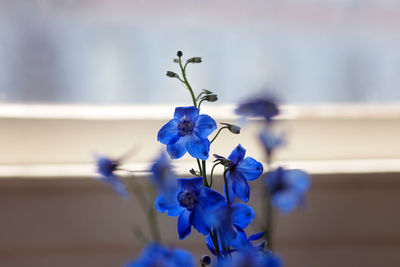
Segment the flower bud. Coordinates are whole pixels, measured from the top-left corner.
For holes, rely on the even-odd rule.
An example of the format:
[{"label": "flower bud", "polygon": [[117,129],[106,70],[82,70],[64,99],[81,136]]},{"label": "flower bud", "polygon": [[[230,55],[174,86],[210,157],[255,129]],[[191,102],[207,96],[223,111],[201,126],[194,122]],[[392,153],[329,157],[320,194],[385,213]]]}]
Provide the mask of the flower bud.
[{"label": "flower bud", "polygon": [[189,59],[188,58],[187,63],[201,63],[202,61],[201,57],[193,57]]},{"label": "flower bud", "polygon": [[175,63],[179,63],[179,59],[178,58],[174,58],[173,61]]},{"label": "flower bud", "polygon": [[197,176],[201,176],[199,172],[196,171],[192,168],[190,171],[191,174]]},{"label": "flower bud", "polygon": [[171,78],[179,78],[178,74],[176,74],[176,73],[171,71],[167,71],[166,75]]},{"label": "flower bud", "polygon": [[179,58],[182,57],[183,54],[182,51],[178,51],[177,54],[177,55]]},{"label": "flower bud", "polygon": [[211,257],[207,255],[203,255],[200,260],[200,263],[202,266],[206,265],[210,265],[211,263]]},{"label": "flower bud", "polygon": [[214,102],[218,100],[218,98],[216,94],[210,94],[206,95],[207,96],[202,97],[202,99],[210,102]]},{"label": "flower bud", "polygon": [[221,164],[226,167],[228,167],[232,166],[232,161],[231,161],[228,159],[224,157],[220,156],[216,154],[212,155],[217,159],[213,161],[216,162],[217,162]]},{"label": "flower bud", "polygon": [[202,91],[206,94],[212,94],[214,93],[206,89],[202,89]]},{"label": "flower bud", "polygon": [[227,126],[229,131],[234,134],[239,134],[241,129],[240,127],[232,124],[226,123],[219,123],[226,126]]}]

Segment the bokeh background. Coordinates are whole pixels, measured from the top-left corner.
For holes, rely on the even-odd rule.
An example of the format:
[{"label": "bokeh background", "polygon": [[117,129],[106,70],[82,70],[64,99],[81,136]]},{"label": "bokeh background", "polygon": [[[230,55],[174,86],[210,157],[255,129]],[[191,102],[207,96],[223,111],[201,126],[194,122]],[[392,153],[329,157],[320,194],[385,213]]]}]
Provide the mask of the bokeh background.
[{"label": "bokeh background", "polygon": [[[133,234],[134,227],[141,226],[148,235],[144,216],[134,198],[124,202],[110,187],[94,179],[93,151],[117,157],[136,145],[139,151],[127,163],[142,171],[158,153],[161,146],[156,141],[157,131],[172,115],[175,104],[189,104],[189,96],[178,82],[165,76],[166,70],[179,71],[172,61],[178,50],[183,50],[184,57],[201,56],[204,62],[189,67],[189,79],[196,90],[207,89],[218,93],[219,101],[203,108],[218,121],[236,122],[232,112],[233,105],[249,96],[268,90],[287,105],[277,125],[287,133],[288,143],[276,156],[288,167],[307,169],[312,175],[313,183],[305,208],[286,216],[276,216],[276,250],[288,267],[353,267],[400,267],[400,216],[398,210],[400,197],[400,0],[87,0],[0,0],[0,266],[11,267],[118,267],[138,255],[142,247]],[[160,219],[165,242],[191,250],[197,256],[208,253],[202,236],[194,231],[185,241],[179,241],[176,232],[176,219],[161,214]],[[217,142],[215,153],[227,155],[239,142],[247,148],[249,155],[261,160],[263,152],[253,135],[258,132],[253,125],[243,130],[240,136],[224,135],[224,144]],[[261,209],[261,180],[253,184],[255,209]],[[176,163],[184,176],[194,163],[187,158]],[[248,229],[252,233],[258,230],[256,223]],[[141,183],[146,184],[146,176],[138,175]]]}]

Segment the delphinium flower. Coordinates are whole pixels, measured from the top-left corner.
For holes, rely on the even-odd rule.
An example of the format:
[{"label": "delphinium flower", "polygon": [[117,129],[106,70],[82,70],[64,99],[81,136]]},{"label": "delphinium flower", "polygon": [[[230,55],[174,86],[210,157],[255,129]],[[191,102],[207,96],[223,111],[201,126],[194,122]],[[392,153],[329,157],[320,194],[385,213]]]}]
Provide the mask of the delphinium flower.
[{"label": "delphinium flower", "polygon": [[308,174],[301,170],[294,169],[292,170],[287,170],[279,166],[276,170],[268,172],[265,176],[265,183],[270,196],[272,206],[278,209],[283,213],[288,213],[292,211],[297,207],[303,203],[305,194],[308,190],[311,184],[310,178]]},{"label": "delphinium flower", "polygon": [[272,157],[274,150],[280,146],[284,145],[284,138],[283,134],[279,135],[275,134],[272,130],[271,127],[264,127],[261,131],[259,135],[259,138],[262,144],[266,154],[268,164],[269,163],[270,164],[272,160]]},{"label": "delphinium flower", "polygon": [[269,251],[264,252],[254,248],[249,247],[245,247],[236,251],[232,253],[231,257],[222,259],[216,262],[215,267],[273,267],[282,267],[282,262],[278,256]]},{"label": "delphinium flower", "polygon": [[159,130],[157,140],[166,145],[167,145],[167,151],[171,158],[174,159],[181,158],[187,151],[193,157],[198,159],[205,160],[209,157],[210,141],[206,138],[217,128],[216,123],[209,115],[199,115],[199,109],[193,106],[188,107],[178,107],[175,109],[174,118],[167,123]]},{"label": "delphinium flower", "polygon": [[254,210],[245,204],[241,203],[236,203],[230,206],[224,206],[216,208],[209,213],[208,220],[212,228],[214,235],[218,237],[218,249],[216,246],[215,241],[209,233],[206,238],[206,243],[210,251],[215,255],[222,254],[222,255],[229,254],[231,251],[230,247],[240,248],[247,245],[247,238],[244,230],[251,222],[255,216]]},{"label": "delphinium flower", "polygon": [[240,200],[246,202],[249,200],[250,188],[247,181],[252,181],[256,179],[261,175],[263,171],[263,167],[261,163],[251,157],[245,157],[246,150],[239,144],[232,152],[227,159],[217,155],[213,155],[216,157],[216,161],[218,161],[226,167],[226,179],[228,192],[225,193],[229,195],[229,202],[232,203],[236,195]]},{"label": "delphinium flower", "polygon": [[149,243],[143,250],[139,258],[130,262],[125,265],[125,267],[184,267],[194,267],[195,265],[194,260],[191,254],[185,250],[179,249],[168,248],[161,245],[157,243]]},{"label": "delphinium flower", "polygon": [[225,205],[225,199],[221,194],[203,186],[203,178],[194,178],[178,179],[178,188],[175,193],[175,197],[171,198],[161,194],[157,197],[155,205],[158,212],[163,212],[167,211],[169,216],[179,216],[177,226],[179,236],[180,240],[184,238],[190,234],[192,224],[195,229],[206,236],[210,230],[210,224],[207,219],[208,212],[216,207]]},{"label": "delphinium flower", "polygon": [[98,179],[111,185],[118,194],[123,198],[129,198],[129,193],[124,184],[118,176],[114,173],[116,169],[117,169],[119,165],[119,161],[117,160],[113,160],[107,157],[103,156],[96,156],[96,158],[97,172],[101,175]]},{"label": "delphinium flower", "polygon": [[240,104],[236,110],[236,113],[247,117],[263,117],[268,123],[275,116],[279,114],[279,110],[277,106],[276,102],[274,98],[269,96],[265,96],[257,98],[251,99],[247,101]]},{"label": "delphinium flower", "polygon": [[168,194],[174,194],[177,189],[177,180],[178,176],[174,172],[171,165],[170,161],[166,153],[162,152],[154,162],[150,170],[152,174],[150,178],[153,183],[156,187],[159,193]]}]

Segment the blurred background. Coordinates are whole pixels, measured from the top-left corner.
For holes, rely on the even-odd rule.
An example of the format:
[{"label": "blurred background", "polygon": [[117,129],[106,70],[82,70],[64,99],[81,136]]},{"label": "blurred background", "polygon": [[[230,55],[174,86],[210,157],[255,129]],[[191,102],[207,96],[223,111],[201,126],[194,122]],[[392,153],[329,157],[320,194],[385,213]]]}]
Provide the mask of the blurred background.
[{"label": "blurred background", "polygon": [[398,50],[400,43],[400,2],[396,0],[331,0],[327,1],[309,0],[298,1],[294,0],[279,1],[271,0],[188,0],[184,1],[174,0],[165,1],[157,0],[31,0],[1,0],[0,8],[0,100],[4,102],[88,103],[104,104],[169,103],[184,101],[187,97],[182,94],[178,84],[165,77],[166,70],[177,70],[177,66],[171,62],[177,50],[182,50],[186,57],[202,56],[204,63],[191,67],[189,76],[195,87],[213,90],[219,94],[221,103],[235,103],[244,96],[266,87],[278,92],[284,102],[292,104],[338,102],[391,102],[400,100],[400,56]]},{"label": "blurred background", "polygon": [[[93,151],[117,157],[136,144],[140,149],[129,161],[132,167],[143,170],[162,148],[156,141],[157,132],[171,117],[176,103],[189,104],[190,98],[178,81],[164,76],[167,70],[178,71],[178,66],[172,62],[178,50],[182,50],[185,58],[201,55],[203,63],[190,66],[188,77],[196,91],[205,88],[218,94],[219,102],[204,106],[204,110],[218,121],[236,122],[231,109],[235,103],[268,87],[287,105],[278,121],[279,127],[287,132],[288,144],[275,156],[285,166],[305,169],[312,175],[313,185],[307,197],[307,207],[286,216],[278,216],[276,223],[276,250],[288,267],[353,267],[400,267],[400,217],[398,211],[400,194],[400,0],[88,0],[0,0],[0,266],[9,267],[119,267],[139,254],[142,245],[134,238],[133,229],[137,225],[147,229],[143,214],[134,198],[124,202],[109,186],[94,180]],[[224,134],[224,140],[215,144],[215,152],[225,156],[240,142],[252,157],[262,159],[263,152],[255,137],[258,129],[252,124],[238,136]],[[197,258],[207,252],[203,237],[194,231],[185,241],[179,241],[176,232],[176,219],[160,214],[165,242],[191,250]],[[262,180],[253,183],[255,209],[263,209],[259,197]],[[184,176],[193,165],[188,157],[176,162]],[[253,234],[258,227],[252,226],[249,230]]]}]

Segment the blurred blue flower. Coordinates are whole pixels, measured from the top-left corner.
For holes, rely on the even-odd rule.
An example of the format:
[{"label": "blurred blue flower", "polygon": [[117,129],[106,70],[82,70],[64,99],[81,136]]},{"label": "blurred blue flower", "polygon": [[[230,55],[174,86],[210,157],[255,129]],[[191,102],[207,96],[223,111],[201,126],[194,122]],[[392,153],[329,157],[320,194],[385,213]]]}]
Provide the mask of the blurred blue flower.
[{"label": "blurred blue flower", "polygon": [[177,189],[177,182],[178,176],[173,172],[171,164],[169,159],[166,154],[167,153],[162,152],[159,156],[154,162],[151,168],[152,175],[150,176],[151,180],[155,185],[160,193],[170,193],[174,194]]},{"label": "blurred blue flower", "polygon": [[195,229],[206,236],[209,232],[211,226],[208,217],[209,211],[219,206],[225,205],[225,199],[221,194],[203,186],[203,179],[196,177],[197,178],[178,179],[178,187],[173,198],[167,197],[163,194],[160,194],[156,199],[155,207],[159,212],[163,212],[167,211],[169,216],[179,216],[177,226],[178,233],[180,239],[183,239],[190,234],[192,224]]},{"label": "blurred blue flower", "polygon": [[[251,223],[255,216],[254,210],[250,207],[242,203],[235,203],[229,207],[225,206],[217,208],[210,212],[208,218],[214,232],[218,237],[218,245],[220,251],[229,252],[228,248],[231,246],[236,248],[240,248],[247,245],[247,237],[243,230],[245,228]],[[210,235],[206,236],[206,243],[210,251],[216,256],[216,249],[214,244]]]},{"label": "blurred blue flower", "polygon": [[263,173],[263,168],[262,164],[251,157],[244,158],[246,151],[243,147],[239,144],[232,152],[228,158],[228,160],[218,155],[214,155],[227,169],[226,175],[227,179],[230,202],[231,204],[234,200],[235,196],[245,202],[249,201],[250,188],[246,180],[251,181],[256,179]]},{"label": "blurred blue flower", "polygon": [[278,256],[274,254],[269,251],[263,252],[256,248],[249,247],[245,247],[234,252],[231,257],[228,257],[220,259],[215,266],[218,267],[275,267],[279,267],[283,266],[282,262]]},{"label": "blurred blue flower", "polygon": [[262,97],[256,98],[240,104],[236,110],[236,113],[247,117],[262,117],[268,122],[270,122],[273,117],[279,114],[279,110],[277,106],[276,102],[272,97],[264,96]]},{"label": "blurred blue flower", "polygon": [[272,206],[278,209],[284,213],[288,213],[292,211],[303,203],[305,194],[311,186],[311,181],[309,175],[305,172],[301,170],[287,170],[281,167],[273,171],[269,172],[265,175],[265,183],[271,199]]},{"label": "blurred blue flower", "polygon": [[216,123],[209,115],[199,115],[199,109],[193,106],[188,107],[178,107],[175,109],[174,118],[167,123],[159,130],[157,138],[160,142],[167,145],[167,151],[171,158],[174,159],[180,158],[188,151],[191,156],[198,159],[204,160],[208,159],[210,143],[207,138],[217,127]]},{"label": "blurred blue flower", "polygon": [[259,137],[265,150],[267,157],[268,160],[271,160],[271,156],[274,150],[278,147],[284,144],[284,139],[283,135],[277,136],[279,135],[274,134],[269,128],[265,128],[260,132]]},{"label": "blurred blue flower", "polygon": [[119,164],[119,161],[110,159],[110,158],[103,156],[96,156],[96,158],[97,172],[101,175],[98,179],[111,185],[114,189],[121,197],[126,199],[129,198],[129,193],[124,184],[117,175],[114,174],[114,172],[117,168]]},{"label": "blurred blue flower", "polygon": [[188,267],[195,267],[195,262],[192,255],[188,252],[184,250],[180,249],[172,249],[164,247],[157,243],[151,243],[146,246],[143,250],[139,258],[128,263],[124,266],[127,267],[179,267],[183,266]]}]

